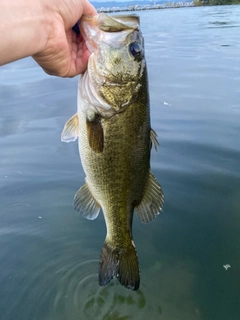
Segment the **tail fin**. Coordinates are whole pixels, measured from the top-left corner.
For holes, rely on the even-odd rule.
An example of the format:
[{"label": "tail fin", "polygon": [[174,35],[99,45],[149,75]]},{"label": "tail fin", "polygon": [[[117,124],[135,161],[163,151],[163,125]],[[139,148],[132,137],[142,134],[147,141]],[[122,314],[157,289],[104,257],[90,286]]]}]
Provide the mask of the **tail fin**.
[{"label": "tail fin", "polygon": [[139,270],[138,259],[135,247],[133,241],[129,245],[127,248],[113,248],[105,241],[103,246],[101,255],[100,259],[99,276],[99,282],[100,286],[105,286],[110,282],[112,278],[117,278],[122,285],[129,289],[136,290],[139,288],[140,280],[140,274]]}]

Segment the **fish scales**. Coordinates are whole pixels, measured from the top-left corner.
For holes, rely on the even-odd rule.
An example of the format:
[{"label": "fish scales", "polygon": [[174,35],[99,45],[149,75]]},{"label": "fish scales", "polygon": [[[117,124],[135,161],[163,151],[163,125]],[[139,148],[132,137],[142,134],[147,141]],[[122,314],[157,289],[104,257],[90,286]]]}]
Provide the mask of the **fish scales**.
[{"label": "fish scales", "polygon": [[92,18],[85,16],[79,26],[91,53],[88,64],[88,68],[84,75],[80,77],[78,95],[78,112],[66,123],[62,135],[62,141],[69,142],[78,138],[79,151],[83,168],[86,175],[86,182],[77,192],[74,199],[74,208],[88,219],[95,219],[98,215],[101,207],[106,223],[107,233],[100,258],[99,275],[99,285],[106,285],[112,278],[116,278],[127,288],[138,290],[140,282],[140,274],[137,255],[132,234],[132,225],[134,208],[142,222],[148,222],[161,212],[163,204],[163,196],[162,189],[150,171],[150,153],[152,144],[156,147],[158,143],[156,133],[151,129],[150,119],[147,71],[145,61],[142,35],[139,29],[139,20],[137,16],[121,16],[109,17],[105,13]]},{"label": "fish scales", "polygon": [[[124,225],[130,232],[131,226],[126,224],[132,220],[129,216],[133,215],[133,203],[138,204],[142,197],[148,174],[149,166],[148,162],[150,149],[150,125],[148,108],[146,108],[146,95],[140,96],[138,100],[127,108],[125,112],[103,121],[104,141],[104,148],[102,153],[96,153],[92,149],[87,147],[88,143],[86,124],[83,116],[79,115],[80,126],[83,132],[80,131],[79,145],[82,164],[85,172],[88,172],[87,180],[92,191],[103,210],[105,217],[108,230],[108,238],[114,238],[118,243],[124,236],[123,232],[116,232],[119,225]],[[123,213],[119,214],[120,209]],[[148,148],[145,147],[148,143]]]}]

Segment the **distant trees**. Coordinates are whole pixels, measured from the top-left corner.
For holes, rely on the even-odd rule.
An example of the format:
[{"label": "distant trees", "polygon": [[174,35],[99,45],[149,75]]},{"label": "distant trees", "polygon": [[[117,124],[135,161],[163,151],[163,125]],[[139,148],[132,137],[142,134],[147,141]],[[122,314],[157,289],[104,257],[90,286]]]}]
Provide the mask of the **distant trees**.
[{"label": "distant trees", "polygon": [[194,5],[223,5],[240,4],[240,0],[195,0],[193,1]]},{"label": "distant trees", "polygon": [[209,0],[209,4],[214,5],[228,5],[240,3],[240,0]]},{"label": "distant trees", "polygon": [[200,0],[194,0],[193,3],[195,6],[201,6],[206,4],[202,1]]}]

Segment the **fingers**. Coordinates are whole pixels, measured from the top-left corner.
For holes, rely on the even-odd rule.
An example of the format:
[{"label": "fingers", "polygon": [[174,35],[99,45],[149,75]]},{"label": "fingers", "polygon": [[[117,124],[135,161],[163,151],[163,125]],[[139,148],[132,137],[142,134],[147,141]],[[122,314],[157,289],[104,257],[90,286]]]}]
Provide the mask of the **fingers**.
[{"label": "fingers", "polygon": [[[36,61],[43,69],[47,74],[63,77],[72,77],[80,74],[86,71],[88,59],[90,54],[81,35],[77,35],[72,29],[72,27],[78,18],[81,18],[82,14],[89,15],[96,15],[97,12],[93,5],[87,0],[75,0],[76,6],[80,5],[78,13],[76,7],[74,11],[71,6],[71,10],[65,10],[63,15],[63,11],[59,11],[58,18],[54,20],[55,24],[46,46],[42,52],[40,52],[33,57]],[[59,14],[62,18],[59,19]]]}]

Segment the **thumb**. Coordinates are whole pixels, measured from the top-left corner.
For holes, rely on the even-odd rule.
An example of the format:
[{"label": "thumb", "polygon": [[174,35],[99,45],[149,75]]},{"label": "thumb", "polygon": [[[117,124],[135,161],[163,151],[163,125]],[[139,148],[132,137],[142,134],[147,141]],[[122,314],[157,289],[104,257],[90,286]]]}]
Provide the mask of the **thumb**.
[{"label": "thumb", "polygon": [[83,7],[83,11],[82,13],[86,15],[90,15],[91,16],[96,15],[98,14],[96,9],[95,8],[88,0],[84,0]]}]

